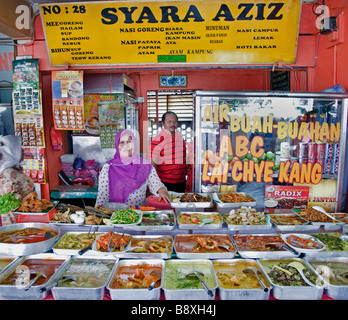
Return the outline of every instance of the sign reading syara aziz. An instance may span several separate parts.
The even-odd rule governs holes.
[[[72,65],[119,64],[189,63],[274,63],[280,61],[287,63],[295,63],[299,19],[301,8],[301,0],[259,0],[247,1],[197,0],[199,1],[97,2],[83,2],[40,5],[40,12],[52,66],[68,63]]]

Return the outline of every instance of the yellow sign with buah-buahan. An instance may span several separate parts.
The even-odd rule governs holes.
[[[301,0],[278,0],[243,1],[201,0],[192,1],[86,2],[47,4],[40,5],[40,12],[52,66],[67,63],[73,65],[143,64],[172,63],[224,63],[268,64],[278,62],[291,63],[295,62],[301,4]]]

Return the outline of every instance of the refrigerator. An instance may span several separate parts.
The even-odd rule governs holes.
[[[347,118],[347,108],[348,98],[346,94],[332,93],[264,92],[196,91],[195,96],[195,141],[194,186],[195,192],[214,194],[224,193],[231,191],[247,195],[256,201],[256,209],[264,209],[270,192],[284,192],[288,198],[296,198],[296,193],[303,189],[307,192],[305,197],[309,206],[320,205],[330,212],[343,212],[346,204],[347,178],[346,166]]]

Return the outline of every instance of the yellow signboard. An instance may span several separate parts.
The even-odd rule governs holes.
[[[260,0],[246,1],[199,0],[195,1],[84,2],[51,4],[40,4],[40,12],[52,66],[66,64],[77,65],[139,64],[175,63],[248,63],[253,64],[282,62],[295,63],[300,11],[301,13],[301,0]]]

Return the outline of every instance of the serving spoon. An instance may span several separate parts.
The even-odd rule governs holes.
[[[334,223],[344,223],[343,221],[339,219],[334,217],[328,213],[326,211],[323,207],[319,206],[313,206],[312,209],[319,211],[324,214],[328,217],[332,219]]]
[[[62,277],[62,278],[55,282],[51,284],[40,289],[40,292],[44,292],[56,286],[60,283],[70,280],[72,281],[76,281],[76,277],[67,275],[65,276]]]
[[[305,275],[304,276],[303,270],[306,269],[304,265],[298,262],[295,261],[288,264],[288,266],[290,266],[294,268],[298,271],[302,278],[308,285],[313,286],[313,283],[309,281]]]
[[[209,296],[212,297],[214,296],[213,292],[209,288],[205,281],[203,280],[204,274],[202,272],[194,271],[184,276],[188,278],[191,277],[197,277],[199,280],[204,289]]]
[[[273,248],[280,249],[284,249],[296,255],[300,255],[299,254],[296,250],[281,243],[277,242],[273,242],[269,243],[266,243],[265,246],[268,247],[266,246]]]

